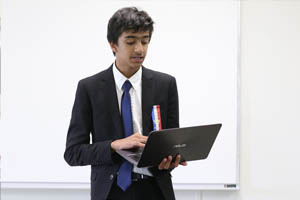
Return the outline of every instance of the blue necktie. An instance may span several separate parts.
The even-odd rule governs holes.
[[[127,137],[133,134],[133,125],[132,120],[131,105],[131,101],[129,91],[132,86],[130,82],[126,80],[122,87],[124,92],[122,97],[121,104],[121,109],[123,124],[124,129],[125,137]],[[131,185],[131,176],[133,165],[126,160],[124,160],[119,170],[117,179],[117,183],[120,188],[124,191]]]

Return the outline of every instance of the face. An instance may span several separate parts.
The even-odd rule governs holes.
[[[116,62],[117,65],[120,70],[129,71],[136,71],[139,69],[143,62],[146,56],[148,45],[150,41],[150,36],[149,32],[135,32],[129,31],[127,32],[123,32],[120,36],[118,40],[118,44],[114,44],[112,43],[110,44],[113,51],[115,52]]]

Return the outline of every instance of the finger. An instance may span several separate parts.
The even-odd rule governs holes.
[[[137,143],[137,146],[141,148],[144,148],[145,146],[145,144],[143,143],[139,143],[141,142]]]
[[[137,132],[135,133],[133,133],[132,136],[138,136],[136,137],[141,136],[143,135]]]
[[[164,158],[161,162],[158,168],[159,168],[159,170],[165,169],[164,168],[166,161],[167,163],[167,158]]]
[[[170,167],[173,168],[179,167],[177,166],[179,165],[181,156],[179,155],[177,155],[176,158],[175,162],[172,162]]]
[[[144,136],[139,133],[135,133],[134,136],[134,138],[141,142],[146,143],[148,138],[147,136]]]
[[[130,144],[131,148],[144,148],[145,147],[145,143],[143,143],[135,139],[133,140],[131,140],[131,146]]]
[[[148,138],[146,137],[142,137],[141,139],[140,137],[140,142],[144,143],[145,144],[146,143]]]
[[[187,162],[183,161],[185,162],[181,162],[180,165],[187,166]]]
[[[133,139],[138,146],[142,145],[145,146],[146,142],[146,140],[142,138],[135,138]]]
[[[140,133],[135,133],[133,134],[132,135],[132,136],[139,137],[139,138],[143,138],[147,139],[148,137],[149,136],[145,136]]]
[[[170,165],[172,161],[172,156],[168,156],[168,159],[164,166],[164,169],[169,169],[170,167]]]
[[[144,143],[144,139],[142,139],[136,136],[132,137],[134,136],[130,136],[126,138],[124,138],[125,141],[130,143],[134,145],[136,145],[138,143]]]
[[[174,165],[174,167],[178,167],[181,157],[180,155],[177,155]]]
[[[146,136],[142,136],[142,139],[145,141],[147,141],[148,137]]]

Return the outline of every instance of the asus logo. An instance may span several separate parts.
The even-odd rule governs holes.
[[[176,144],[178,145],[174,145],[173,148],[181,148],[186,147],[186,144]]]

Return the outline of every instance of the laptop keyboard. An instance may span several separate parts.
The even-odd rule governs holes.
[[[133,154],[129,154],[128,157],[129,157],[135,161],[138,162],[140,160],[143,150],[143,148],[139,148],[138,150],[137,148]]]
[[[139,154],[132,154],[128,155],[130,158],[137,162],[139,161],[141,157],[141,153],[137,153]]]

